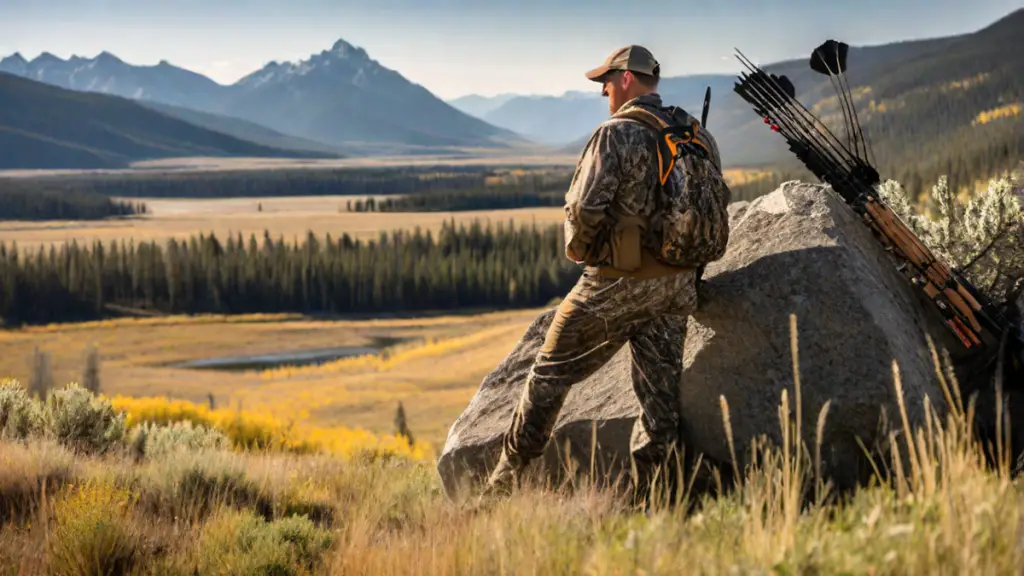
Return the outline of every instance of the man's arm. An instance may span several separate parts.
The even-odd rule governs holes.
[[[582,262],[595,237],[596,232],[608,215],[608,211],[621,185],[621,165],[615,135],[616,127],[605,123],[597,128],[586,151],[585,151],[566,197],[567,225],[568,236],[566,250],[567,256],[576,262]]]

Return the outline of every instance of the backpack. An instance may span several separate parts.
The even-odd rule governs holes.
[[[630,119],[641,123],[656,132],[659,184],[656,196],[656,209],[645,229],[645,243],[659,261],[674,266],[698,268],[702,273],[706,265],[724,256],[730,233],[728,207],[731,200],[731,192],[723,176],[717,146],[713,138],[694,117],[677,107],[659,108],[642,105],[632,105],[617,112],[613,117]],[[683,179],[670,179],[671,174],[676,165],[682,163]]]

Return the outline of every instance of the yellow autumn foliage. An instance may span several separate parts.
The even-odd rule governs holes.
[[[72,482],[64,486],[53,504],[53,512],[58,522],[64,523],[89,518],[98,514],[108,515],[117,515],[126,514],[129,508],[136,503],[137,496],[129,490],[100,482],[86,482],[76,483]]]
[[[987,73],[980,73],[972,77],[950,82],[940,87],[941,92],[946,92],[956,90],[966,90],[982,83],[988,78],[989,74]]]
[[[126,424],[130,427],[143,422],[163,424],[185,421],[219,430],[228,437],[236,448],[247,450],[280,450],[295,453],[326,453],[346,457],[367,453],[402,456],[416,460],[425,460],[433,457],[431,445],[419,441],[411,446],[404,437],[374,434],[366,430],[343,427],[320,427],[303,422],[301,417],[286,419],[269,413],[231,409],[211,409],[207,406],[186,401],[161,397],[127,397],[118,395],[110,399],[114,408],[126,413]]]
[[[450,338],[429,337],[421,343],[410,347],[389,349],[377,354],[369,354],[349,357],[317,365],[297,366],[286,366],[260,371],[261,378],[269,380],[287,379],[300,376],[320,375],[359,370],[374,371],[385,371],[399,364],[422,359],[440,357],[455,351],[477,344],[489,341],[499,334],[508,330],[508,326],[499,326],[463,336]]]
[[[979,113],[971,124],[974,125],[982,125],[994,121],[1018,116],[1021,112],[1021,103],[1012,103]]]

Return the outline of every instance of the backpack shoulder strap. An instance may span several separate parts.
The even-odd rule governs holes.
[[[690,124],[670,124],[663,119],[659,115],[639,106],[633,106],[618,112],[612,117],[634,120],[648,127],[656,132],[659,173],[660,183],[665,184],[675,162],[690,145],[704,152],[709,159],[714,157],[710,144],[700,137],[701,133],[699,122],[694,118]]]
[[[655,132],[658,171],[660,184],[664,185],[672,169],[675,159],[671,149],[666,146],[662,135],[662,131],[669,128],[668,124],[657,115],[641,107],[631,107],[617,111],[612,117],[636,121]]]
[[[615,118],[623,118],[637,121],[659,132],[664,129],[669,127],[668,123],[657,115],[644,108],[637,106],[632,106],[627,108],[621,109],[612,116]]]

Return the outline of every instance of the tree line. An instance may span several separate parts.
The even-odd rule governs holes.
[[[81,193],[57,190],[26,183],[16,178],[0,178],[0,220],[91,220],[146,213],[146,205],[141,202],[118,201],[102,195],[91,193]]]
[[[432,190],[419,194],[394,197],[347,200],[345,209],[350,212],[413,212],[490,210],[550,206],[561,206],[564,202],[564,197],[572,179],[572,172],[566,171],[557,174],[541,173],[507,176],[497,182],[487,183],[477,187],[461,189],[446,189]]]
[[[473,166],[412,166],[408,167],[366,167],[242,170],[101,174],[49,176],[22,179],[25,189],[53,190],[127,198],[215,198],[344,195],[406,195],[441,189],[454,190],[483,187],[488,180],[501,176],[502,171],[491,167]]]
[[[359,200],[346,202],[346,211],[353,212],[424,212],[447,211],[493,210],[532,207],[561,206],[564,202],[564,194],[529,192],[523,192],[516,190],[486,190],[448,191],[403,197]]]
[[[263,238],[234,236],[222,240],[213,235],[194,235],[186,241],[170,240],[165,245],[149,242],[120,241],[82,246],[76,243],[32,251],[19,251],[17,244],[0,244],[0,317],[8,324],[77,321],[104,317],[110,305],[168,313],[256,313],[263,312],[340,313],[444,310],[472,307],[530,307],[544,304],[568,291],[578,278],[579,268],[564,257],[562,228],[554,224],[548,227],[501,225],[483,227],[478,221],[468,226],[448,222],[438,232],[396,231],[372,241],[353,240],[349,235],[317,237],[311,233],[301,242],[288,243],[265,232]]]

